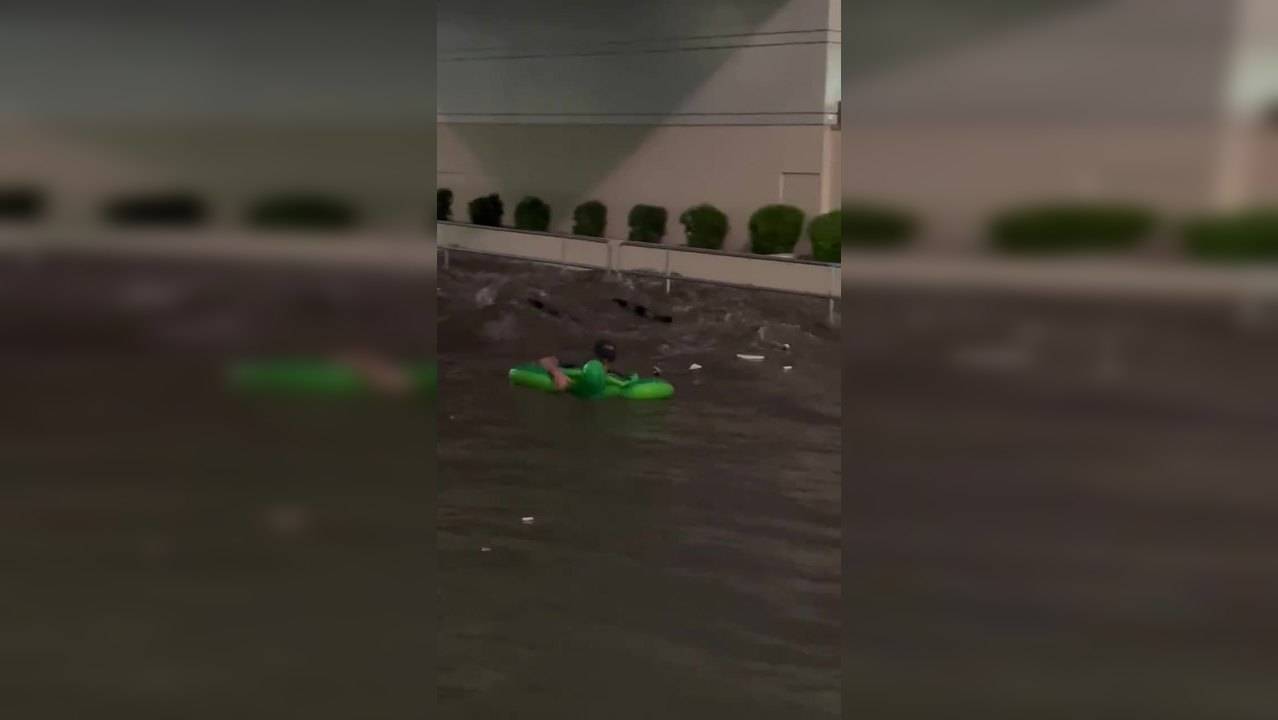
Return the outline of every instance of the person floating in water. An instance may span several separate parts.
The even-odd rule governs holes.
[[[562,364],[556,356],[550,356],[540,359],[539,364],[551,375],[558,391],[569,391],[576,395],[588,397],[601,395],[607,386],[608,374],[617,356],[616,346],[608,340],[600,339],[595,344],[593,350],[593,358],[581,364]],[[562,371],[566,368],[580,368],[580,376],[574,382]]]

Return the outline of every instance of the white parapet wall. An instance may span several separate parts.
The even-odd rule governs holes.
[[[440,222],[437,227],[439,246],[443,248],[589,267],[604,268],[609,267],[609,244],[606,240],[474,225]]]
[[[843,279],[850,285],[865,288],[877,288],[993,292],[1093,299],[1113,299],[1164,302],[1248,302],[1278,303],[1278,268],[1251,266],[1238,267],[1194,264],[1133,258],[1023,259],[988,257],[959,257],[942,259],[904,256],[848,258],[843,268]]]
[[[626,272],[639,272],[739,286],[751,287],[826,297],[841,297],[839,265],[781,258],[771,258],[701,250],[686,247],[627,243],[618,245],[617,269]]]
[[[782,258],[762,257],[695,249],[684,246],[607,241],[601,239],[441,222],[438,226],[438,242],[441,249],[505,256],[543,262],[619,271],[832,298],[841,297],[840,265]]]

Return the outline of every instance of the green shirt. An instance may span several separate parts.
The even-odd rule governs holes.
[[[574,380],[570,388],[570,392],[579,397],[597,397],[603,394],[607,386],[607,372],[602,362],[596,359],[587,362],[582,366],[579,376]]]

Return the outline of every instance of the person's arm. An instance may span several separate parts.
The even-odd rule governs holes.
[[[558,359],[553,355],[540,359],[539,363],[551,376],[554,381],[556,389],[560,391],[565,391],[570,386],[571,382],[567,376],[561,370]]]
[[[414,380],[404,367],[386,358],[365,350],[356,350],[339,354],[335,359],[357,373],[371,389],[383,394],[398,396],[410,395],[414,388]]]

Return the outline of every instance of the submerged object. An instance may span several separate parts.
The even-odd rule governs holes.
[[[655,378],[641,378],[637,376],[624,377],[609,373],[601,397],[619,397],[636,400],[653,400],[670,398],[674,393],[674,387],[667,381]],[[528,363],[509,369],[508,376],[511,384],[549,392],[556,392],[554,381],[550,373],[538,364]],[[562,371],[570,380],[575,381],[583,375],[581,368],[563,368]]]
[[[308,358],[245,361],[236,363],[229,368],[227,381],[232,389],[243,392],[270,394],[347,396],[377,394],[377,389],[366,374],[350,364],[328,359]],[[400,367],[413,394],[427,395],[434,393],[437,382],[437,368],[434,362],[416,362]]]
[[[623,298],[614,298],[611,300],[621,308],[630,310],[636,315],[640,317],[668,324],[673,323],[673,316],[664,314],[653,313],[647,306],[640,304],[630,302]]]
[[[766,356],[760,355],[748,354],[744,354],[738,353],[737,356],[739,359],[750,362],[760,362],[764,360]]]

